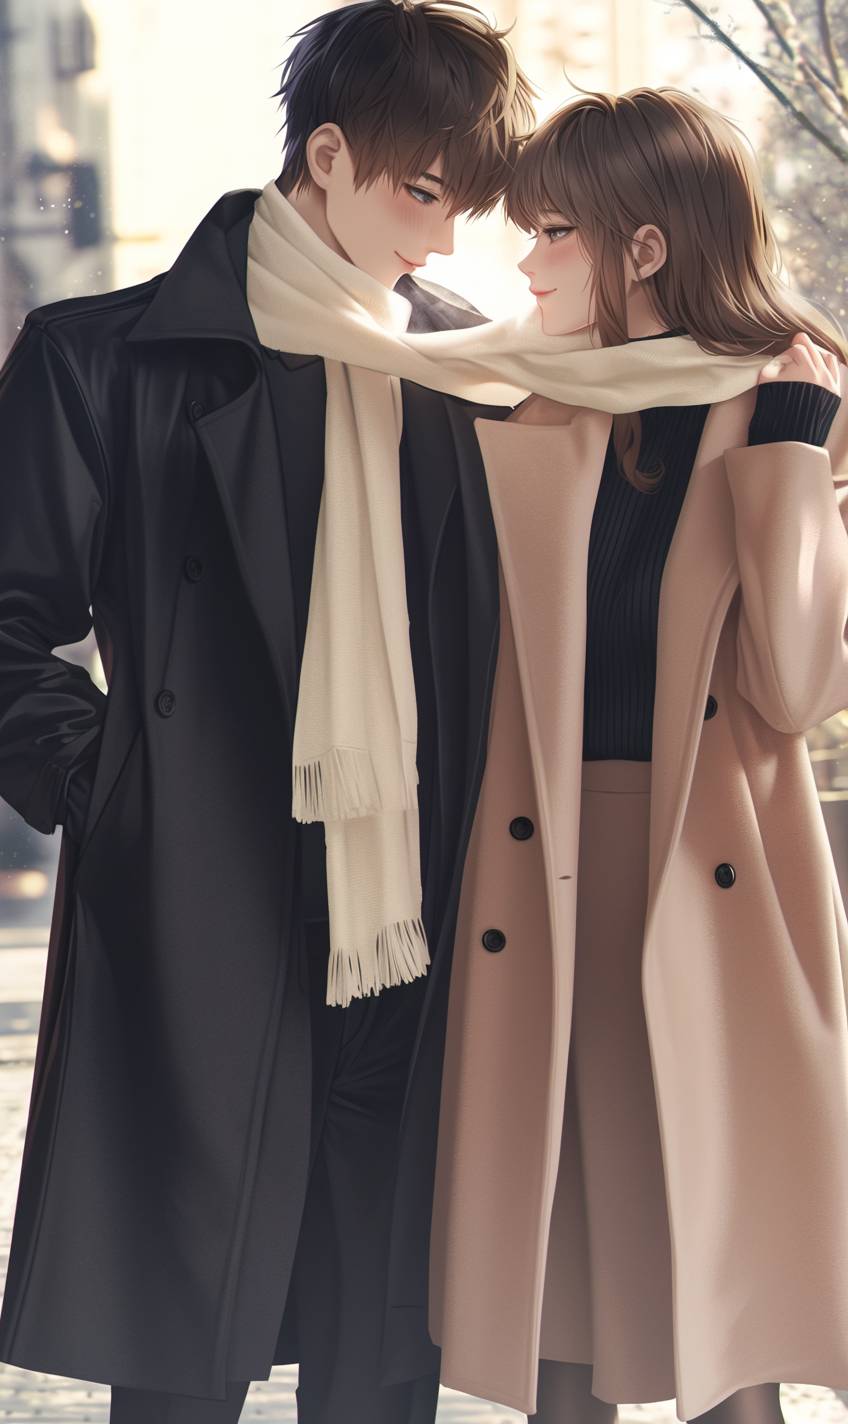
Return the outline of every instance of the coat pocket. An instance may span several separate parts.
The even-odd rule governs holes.
[[[77,805],[75,810],[70,803],[74,795],[73,776],[69,782],[69,801],[70,823],[66,822],[68,833],[76,840],[75,870],[78,875],[84,863],[88,861],[89,852],[93,842],[98,839],[104,825],[108,824],[120,802],[121,788],[126,779],[128,771],[141,744],[142,729],[139,724],[134,733],[111,786],[102,798],[100,811],[89,825],[97,773],[97,763],[93,762],[77,769],[81,779],[77,792]]]
[[[70,769],[66,776],[64,792],[65,802],[62,827],[78,848],[84,837],[96,771],[96,759],[92,758]]]

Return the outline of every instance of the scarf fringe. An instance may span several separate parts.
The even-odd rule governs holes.
[[[293,766],[292,814],[298,822],[340,820],[374,814],[384,809],[370,752],[362,748],[333,746],[316,758]],[[415,742],[404,741],[402,747],[404,809],[416,808],[418,776]]]
[[[326,752],[307,762],[294,765],[292,813],[295,819],[302,822],[337,820],[371,814],[380,809],[380,797],[370,753],[367,749],[348,747],[330,747]]]
[[[327,1004],[346,1006],[353,997],[364,997],[369,994],[378,994],[380,989],[411,981],[425,973],[430,960],[425,929],[419,916],[395,921],[378,931],[374,963],[367,965],[363,963],[361,955],[336,947],[331,948],[328,970]]]

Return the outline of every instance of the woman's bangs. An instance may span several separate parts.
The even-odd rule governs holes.
[[[569,190],[565,175],[565,160],[563,136],[552,127],[534,136],[520,154],[506,200],[507,216],[521,229],[528,232],[538,230],[545,216],[555,214],[576,226],[576,215],[579,205]]]

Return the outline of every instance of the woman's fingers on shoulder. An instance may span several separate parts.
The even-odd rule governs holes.
[[[837,358],[812,340],[808,333],[800,331],[795,333],[788,348],[771,359],[760,373],[759,383],[774,381],[803,381],[819,385],[840,395],[840,376]]]
[[[821,346],[806,332],[797,332],[794,340],[797,344],[796,349],[801,349],[807,352],[809,357],[820,377],[819,383],[832,390],[837,394],[841,393],[840,363],[835,353]]]

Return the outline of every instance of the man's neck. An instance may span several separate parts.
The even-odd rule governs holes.
[[[321,240],[337,254],[349,262],[349,256],[337,241],[327,221],[324,194],[314,183],[303,189],[294,188],[289,194],[283,193],[280,177],[275,184],[283,195]]]

